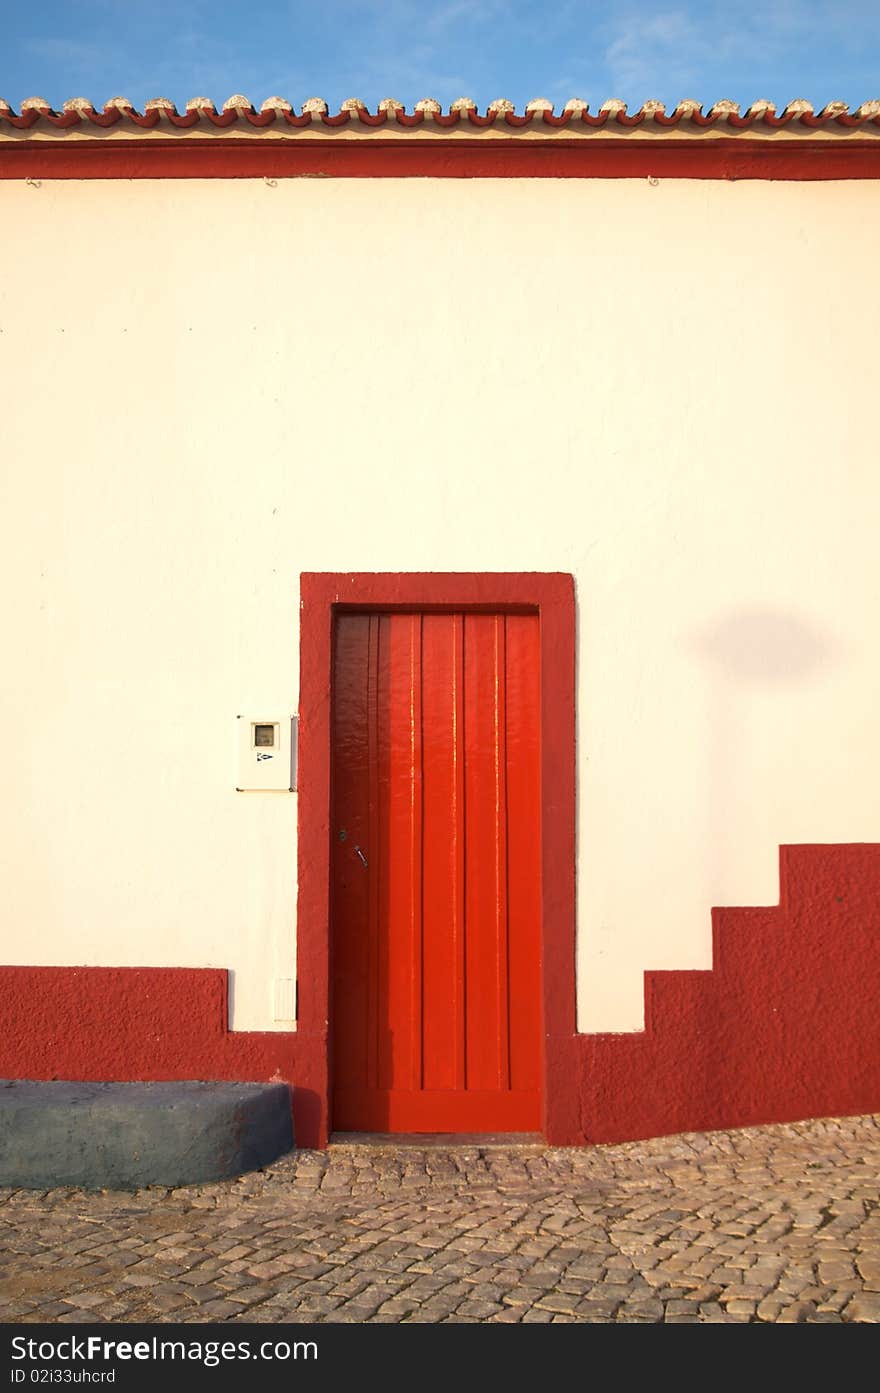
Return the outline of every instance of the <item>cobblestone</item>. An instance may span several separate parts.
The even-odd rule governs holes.
[[[0,1190],[0,1319],[17,1323],[162,1321],[559,1323],[564,1322],[880,1322],[880,1114],[578,1149],[554,1149],[530,1145],[398,1141],[333,1144],[325,1153],[298,1152],[238,1181],[171,1190],[160,1188],[131,1193]]]

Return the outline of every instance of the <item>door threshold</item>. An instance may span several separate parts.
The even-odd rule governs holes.
[[[461,1133],[394,1133],[334,1132],[330,1134],[328,1146],[411,1147],[432,1148],[492,1148],[528,1147],[545,1148],[547,1144],[541,1133],[493,1133],[483,1134]]]

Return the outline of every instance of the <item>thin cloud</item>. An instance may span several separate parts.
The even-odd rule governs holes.
[[[627,100],[692,95],[706,99],[736,94],[715,89],[716,82],[726,83],[724,74],[736,73],[740,84],[745,80],[754,84],[751,96],[777,96],[779,80],[794,71],[828,74],[828,57],[823,65],[821,56],[833,46],[837,55],[850,53],[849,71],[858,71],[863,64],[855,60],[880,42],[880,12],[862,12],[854,24],[851,6],[804,0],[777,0],[762,7],[714,3],[666,8],[646,14],[645,7],[622,7],[601,27],[605,43],[602,59],[611,91]],[[818,100],[821,94],[811,90],[809,95]]]
[[[450,29],[460,26],[470,28],[491,25],[503,15],[503,7],[499,0],[450,0],[425,18],[423,8],[418,5],[414,6],[414,13],[419,16],[427,31],[433,34],[447,34]]]
[[[644,16],[632,15],[625,19],[605,50],[604,61],[613,93],[652,95],[659,90],[677,89],[682,95],[701,83],[701,75],[723,58],[729,59],[735,55],[747,62],[755,56],[750,38],[735,30],[721,31],[704,28],[695,17],[682,10],[659,13],[647,21]]]
[[[112,46],[98,40],[92,41],[73,39],[65,37],[47,37],[26,40],[23,46],[28,53],[37,58],[63,64],[73,69],[80,68],[89,68],[100,69],[103,65],[114,61],[114,50]]]

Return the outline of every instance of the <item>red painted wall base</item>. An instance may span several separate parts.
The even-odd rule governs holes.
[[[560,1145],[624,1141],[664,1134],[880,1111],[880,844],[782,847],[780,906],[713,911],[714,970],[646,973],[646,1030],[636,1035],[576,1035],[548,1040],[549,1142]],[[36,1079],[141,1080],[200,1078],[261,1081],[276,1078],[293,1084],[297,1145],[318,1146],[326,1143],[327,1039],[323,1033],[230,1033],[227,1028],[226,973],[220,970],[0,967],[0,1076]]]
[[[1,967],[0,972],[0,1077],[41,1080],[136,1081],[191,1079],[246,1081],[284,1081],[293,1085],[294,1127],[297,1146],[310,1147],[326,1143],[327,1037],[303,1033],[233,1033],[228,1030],[227,972],[213,969],[52,967]]]

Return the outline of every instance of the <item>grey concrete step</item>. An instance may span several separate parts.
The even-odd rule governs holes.
[[[227,1178],[268,1164],[294,1147],[290,1088],[285,1084],[184,1081],[166,1082],[98,1082],[0,1080],[0,1186],[42,1189],[65,1185],[85,1188],[136,1189],[150,1185],[177,1186]]]

